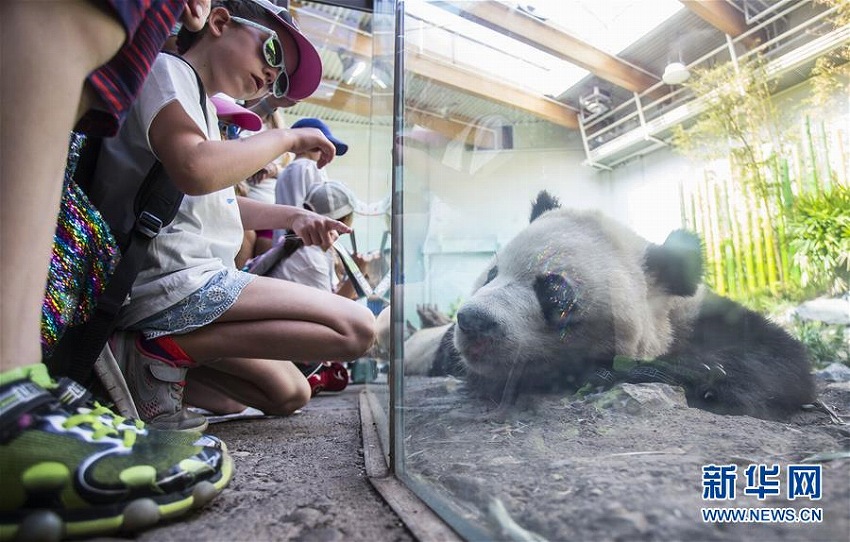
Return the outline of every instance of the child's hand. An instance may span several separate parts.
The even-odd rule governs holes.
[[[300,153],[317,151],[322,154],[317,162],[317,166],[321,168],[328,164],[335,156],[335,147],[324,135],[321,131],[315,128],[296,128],[287,130],[291,141],[290,151],[297,154]]]
[[[321,246],[323,250],[329,249],[334,242],[338,239],[340,234],[350,233],[352,229],[341,222],[306,210],[304,210],[293,222],[291,228],[303,241],[306,246],[316,245]]]
[[[189,30],[193,32],[199,32],[205,25],[211,9],[211,0],[186,0],[184,3],[184,9],[181,20],[182,24]]]

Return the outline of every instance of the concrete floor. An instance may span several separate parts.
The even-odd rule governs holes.
[[[358,399],[363,385],[352,385],[342,392],[322,394],[315,398],[301,412],[290,417],[232,421],[210,425],[208,432],[221,437],[228,446],[235,463],[235,474],[229,486],[206,508],[185,518],[142,533],[137,539],[145,541],[283,541],[412,541],[416,539],[404,523],[371,484],[365,470]]]

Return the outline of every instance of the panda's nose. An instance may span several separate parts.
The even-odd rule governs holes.
[[[470,335],[481,335],[490,334],[494,332],[498,326],[496,320],[486,311],[479,308],[467,307],[458,311],[457,316],[457,325],[463,333]]]

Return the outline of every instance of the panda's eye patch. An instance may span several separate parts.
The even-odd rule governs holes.
[[[487,279],[486,277],[485,285],[489,283],[493,280],[495,279],[498,274],[498,268],[497,266],[493,266],[488,272]]]
[[[566,278],[557,274],[549,274],[536,277],[533,287],[545,319],[551,325],[565,325],[574,309],[576,298],[576,291]]]

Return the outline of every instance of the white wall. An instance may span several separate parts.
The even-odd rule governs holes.
[[[703,173],[701,167],[671,150],[666,148],[639,158],[610,172],[604,174],[611,186],[609,208],[606,212],[621,221],[652,242],[662,243],[671,231],[682,227],[680,208],[680,196],[682,183],[691,183]]]
[[[404,152],[405,304],[414,323],[415,304],[432,303],[445,311],[468,295],[473,281],[485,268],[492,255],[527,225],[532,200],[544,189],[559,198],[563,207],[596,208],[627,223],[647,238],[660,243],[672,229],[679,227],[678,182],[693,175],[685,159],[664,150],[611,172],[600,172],[581,163],[586,159],[577,133],[542,123],[514,128],[514,150],[472,150],[449,140],[440,145],[406,147]],[[391,184],[391,128],[328,122],[334,135],[349,144],[349,152],[327,166],[328,177],[345,182],[365,203],[375,203],[389,196]],[[355,216],[358,249],[363,252],[378,249],[385,231],[389,229],[389,216]]]
[[[352,189],[359,199],[365,203],[378,203],[389,195],[391,183],[391,157],[389,145],[392,139],[390,127],[327,122],[334,136],[349,145],[349,150],[344,156],[338,157],[325,167],[330,179],[342,182]],[[355,215],[354,224],[358,251],[365,252],[379,249],[383,232],[389,229],[387,217]]]
[[[446,312],[454,304],[468,295],[473,281],[485,268],[493,254],[527,225],[532,201],[540,190],[545,189],[560,199],[563,206],[583,208],[609,208],[609,182],[592,169],[581,165],[584,155],[578,135],[541,124],[529,128],[520,127],[515,130],[514,141],[519,148],[512,150],[467,150],[456,142],[429,148],[408,148],[405,153],[405,255],[406,306],[410,311],[418,303],[433,303]]]
[[[472,150],[457,142],[432,140],[427,144],[405,146],[404,156],[405,303],[406,317],[416,323],[415,304],[432,302],[445,311],[468,294],[473,281],[485,268],[491,256],[527,224],[531,202],[543,188],[559,198],[563,207],[595,208],[623,222],[654,243],[663,241],[671,231],[681,227],[680,187],[701,179],[704,167],[666,148],[636,159],[607,173],[582,164],[585,156],[578,134],[544,123],[514,127],[514,150]],[[349,153],[328,166],[329,175],[350,185],[362,200],[373,203],[389,195],[391,178],[391,128],[331,124],[333,132],[351,145]],[[359,249],[376,249],[387,224],[385,218],[356,218]],[[798,117],[806,108],[803,101],[809,90],[803,85],[780,96],[779,108]],[[850,99],[840,96],[830,112],[846,118]]]

